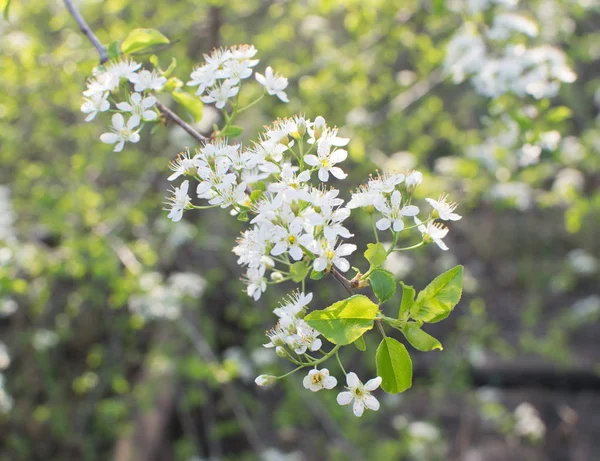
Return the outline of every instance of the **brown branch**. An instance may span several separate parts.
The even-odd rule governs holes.
[[[336,267],[332,267],[330,273],[351,295],[357,294],[356,293],[353,286],[351,282],[347,279],[339,272],[334,268]]]
[[[103,46],[98,38],[81,15],[77,9],[72,2],[72,0],[64,0],[66,7],[75,20],[78,24],[82,32],[88,39],[96,49],[100,57],[100,65],[109,60],[108,59],[107,49]]]
[[[175,113],[167,107],[157,100],[156,105],[160,112],[168,118],[170,119],[182,128],[193,138],[199,142],[202,142],[208,140],[208,138],[204,136],[197,131],[190,125],[183,120]]]

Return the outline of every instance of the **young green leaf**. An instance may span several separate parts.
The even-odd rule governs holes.
[[[409,354],[404,345],[392,338],[387,337],[382,340],[376,352],[376,359],[377,373],[382,379],[381,388],[386,392],[392,394],[402,392],[411,387],[412,383],[412,362]]]
[[[411,307],[413,305],[416,293],[415,289],[411,286],[406,285],[402,282],[400,282],[402,289],[402,297],[401,304],[399,310],[398,319],[404,319],[407,317]]]
[[[316,271],[312,270],[310,275],[310,279],[315,280],[320,280],[325,274],[325,272],[323,271]]]
[[[364,339],[364,335],[355,340],[353,344],[355,345],[357,349],[361,351],[365,351],[366,349],[366,344]]]
[[[233,125],[229,125],[223,130],[219,133],[220,138],[221,137],[225,137],[234,138],[242,134],[243,130],[243,128],[239,126]]]
[[[385,261],[387,257],[386,251],[384,246],[380,243],[370,243],[366,246],[368,247],[364,254],[365,257],[370,264],[371,268],[380,267]]]
[[[203,104],[198,97],[186,92],[178,91],[174,91],[172,94],[173,99],[179,104],[185,108],[193,117],[195,122],[199,122],[202,118],[203,108]]]
[[[132,30],[124,41],[121,46],[123,53],[129,54],[145,50],[157,45],[170,43],[169,39],[156,29],[140,29],[142,28]]]
[[[420,351],[431,351],[436,349],[443,350],[441,343],[435,338],[422,330],[418,324],[413,322],[409,322],[403,327],[402,332],[410,344],[416,349]]]
[[[456,266],[435,278],[426,288],[419,293],[415,302],[410,309],[410,313],[412,318],[419,321],[433,323],[438,322],[446,318],[461,298],[462,290],[463,266]]]
[[[391,298],[395,294],[396,288],[396,283],[394,277],[389,271],[382,269],[375,269],[369,277],[369,280],[374,293],[381,303],[382,303]]]
[[[308,274],[309,268],[307,263],[303,261],[299,261],[291,265],[290,270],[290,275],[293,282],[298,283],[302,282]]]
[[[119,41],[114,41],[110,43],[108,47],[107,52],[109,59],[113,60],[118,58],[120,54],[121,54]]]
[[[373,328],[374,319],[378,311],[378,306],[364,295],[354,295],[354,296],[335,303],[325,309],[314,311],[305,316],[305,321],[312,327],[319,331],[326,339],[335,344],[340,345],[347,345],[353,342],[360,337],[367,331]]]

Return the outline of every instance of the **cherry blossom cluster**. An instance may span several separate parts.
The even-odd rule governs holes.
[[[323,344],[318,331],[312,328],[302,319],[313,296],[312,292],[308,294],[296,292],[288,296],[273,312],[279,319],[277,325],[266,334],[270,341],[263,345],[268,348],[275,348],[277,355],[286,358],[296,364],[303,364],[303,359],[312,360],[310,353],[321,351]],[[337,402],[341,405],[347,405],[353,402],[353,412],[358,417],[362,416],[365,408],[376,411],[380,408],[378,400],[370,394],[381,385],[381,377],[376,377],[363,384],[354,372],[345,373],[347,384],[346,391],[340,392],[337,397]],[[336,378],[332,376],[327,368],[318,369],[319,360],[313,360],[314,366],[303,379],[303,386],[310,391],[330,390],[336,387],[338,383]],[[268,375],[261,375],[254,380],[258,386],[265,386],[272,384],[279,378]],[[329,358],[327,353],[324,358]]]
[[[214,103],[217,109],[223,109],[231,98],[238,96],[242,81],[252,76],[254,67],[259,63],[259,59],[253,59],[257,52],[256,48],[252,45],[239,45],[229,48],[217,48],[209,55],[204,55],[205,63],[194,69],[187,84],[189,86],[197,87],[196,93],[204,103]],[[271,67],[267,67],[265,74],[256,73],[255,78],[265,88],[269,95],[274,95],[284,102],[288,102],[288,98],[284,91],[288,85],[287,79],[274,72]]]
[[[340,242],[353,236],[343,224],[350,214],[350,210],[344,206],[337,189],[324,187],[331,180],[345,179],[346,174],[338,165],[347,158],[347,153],[343,148],[350,139],[339,137],[337,128],[328,127],[322,116],[310,121],[299,115],[290,119],[278,120],[261,135],[260,140],[247,148],[218,139],[206,143],[193,154],[184,151],[171,165],[173,172],[169,179],[174,180],[182,176],[191,176],[197,180],[196,194],[199,199],[207,200],[209,205],[197,206],[193,204],[189,195],[189,181],[185,180],[180,186],[175,188],[168,202],[170,209],[169,217],[174,221],[180,220],[185,210],[208,206],[229,208],[242,219],[250,214],[256,215],[250,220],[252,227],[243,233],[233,251],[238,257],[238,263],[247,268],[246,277],[248,295],[258,300],[267,287],[267,270],[271,271],[270,279],[276,283],[290,279],[289,265],[307,259],[315,271],[320,272],[334,265],[344,273],[351,267],[346,258],[357,246]],[[310,183],[312,175],[316,177],[320,185],[315,186]],[[275,268],[279,264],[287,267]]]
[[[155,70],[151,71],[141,68],[141,64],[126,57],[118,61],[112,61],[93,70],[93,77],[87,81],[87,89],[83,92],[84,102],[81,107],[81,111],[87,114],[86,121],[94,120],[98,113],[108,111],[113,103],[115,112],[112,117],[112,125],[109,132],[102,134],[100,138],[102,142],[115,145],[114,152],[121,152],[126,142],[137,143],[141,139],[139,134],[145,122],[153,122],[158,120],[158,112],[154,109],[157,99],[149,92],[161,90],[168,79],[161,75]],[[123,98],[123,92],[128,96]]]
[[[496,2],[469,2],[465,7],[467,13],[474,14],[472,22],[467,22],[452,38],[448,44],[444,66],[446,72],[456,84],[470,78],[476,90],[485,96],[494,98],[506,93],[513,93],[519,96],[530,95],[537,99],[556,96],[562,83],[571,83],[576,79],[576,75],[569,66],[564,52],[548,44],[529,46],[525,44],[539,36],[539,25],[523,13],[511,11],[517,6],[517,1],[498,1]],[[488,8],[493,8],[493,20],[491,25],[479,21],[479,13]]]

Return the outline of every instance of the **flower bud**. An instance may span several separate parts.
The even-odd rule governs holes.
[[[319,116],[315,119],[313,128],[314,132],[314,135],[315,139],[319,139],[321,137],[326,126],[326,124],[325,119],[321,116]]]
[[[283,280],[284,278],[283,274],[282,274],[279,272],[273,272],[270,277],[272,281],[277,282],[279,282]]]
[[[268,386],[273,384],[279,379],[275,376],[269,375],[264,375],[264,374],[259,376],[255,379],[255,383],[259,386],[263,387]]]
[[[306,132],[306,122],[304,118],[302,117],[300,117],[297,122],[297,132],[301,138],[302,137],[303,137]]]

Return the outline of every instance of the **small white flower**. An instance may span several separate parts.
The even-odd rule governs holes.
[[[392,194],[392,195],[389,201],[382,198],[381,196],[374,204],[375,208],[382,213],[383,217],[375,223],[378,230],[388,230],[391,226],[394,232],[399,232],[404,229],[404,224],[402,220],[402,216],[416,216],[419,212],[419,208],[413,205],[403,205],[401,194],[397,189]]]
[[[255,77],[258,82],[265,87],[269,95],[275,95],[283,102],[288,103],[289,100],[286,94],[283,90],[288,87],[288,79],[283,77],[278,74],[274,74],[272,69],[270,66],[266,68],[265,76],[259,73],[256,73]]]
[[[251,76],[252,72],[252,65],[253,61],[247,60],[240,60],[232,59],[224,63],[222,70],[217,71],[217,77],[224,79],[229,79],[232,84],[237,84],[242,80],[247,78]]]
[[[191,80],[187,82],[187,86],[198,86],[196,93],[196,95],[202,95],[207,88],[213,86],[216,81],[216,67],[209,65],[204,65],[193,70],[190,76]]]
[[[305,309],[305,308],[311,301],[313,296],[312,293],[305,294],[303,293],[296,293],[289,296],[287,302],[281,304],[280,307],[274,309],[273,312],[275,315],[281,318],[288,316],[289,317],[294,317]]]
[[[330,241],[326,240],[316,247],[316,252],[319,256],[314,262],[313,267],[316,272],[323,271],[333,264],[344,273],[350,268],[350,263],[343,257],[349,255],[357,249],[357,246],[353,244],[343,244],[334,249],[335,241]]]
[[[287,344],[293,349],[296,354],[300,355],[304,354],[307,350],[318,351],[322,346],[322,341],[317,337],[321,334],[316,330],[312,328],[304,321],[300,319],[292,319],[288,317],[283,317],[280,322],[283,326],[288,328],[293,331],[295,327],[296,332],[287,338]]]
[[[196,157],[192,158],[191,159],[189,150],[178,154],[177,158],[169,163],[169,168],[175,172],[167,178],[170,182],[185,174],[195,175],[202,164]]]
[[[343,405],[349,405],[354,399],[353,411],[356,417],[361,417],[364,411],[365,407],[376,412],[380,407],[379,401],[371,395],[371,392],[377,389],[380,385],[382,380],[379,376],[366,382],[365,384],[362,383],[354,372],[346,374],[348,392],[347,390],[338,394],[337,399],[338,404]]]
[[[151,72],[147,70],[143,69],[137,73],[134,73],[129,76],[129,81],[134,84],[134,90],[137,92],[141,92],[147,90],[153,90],[158,91],[162,89],[167,80],[167,78],[159,75],[155,70]]]
[[[130,95],[130,102],[122,102],[116,105],[119,110],[132,113],[139,116],[143,120],[151,121],[157,119],[157,114],[154,110],[148,110],[156,104],[156,98],[153,96],[142,97],[140,93],[135,92]]]
[[[105,133],[100,136],[100,140],[104,143],[111,144],[117,143],[114,149],[114,152],[118,152],[122,151],[125,142],[137,143],[140,139],[138,132],[133,130],[140,124],[140,117],[137,115],[132,115],[129,119],[126,125],[123,115],[119,113],[112,115],[112,126],[111,128],[112,132]]]
[[[300,238],[303,231],[303,219],[299,217],[295,217],[285,228],[278,226],[281,231],[281,238],[275,245],[271,251],[272,256],[277,256],[282,254],[287,251],[294,261],[300,261],[304,255],[302,248],[300,246]]]
[[[239,91],[239,87],[232,84],[230,80],[226,80],[221,84],[208,90],[208,94],[201,97],[202,102],[209,104],[214,102],[216,108],[220,109],[224,108],[227,103],[229,99],[237,95]]]
[[[308,375],[303,379],[303,386],[307,389],[311,390],[312,392],[316,392],[322,389],[330,389],[334,388],[337,384],[337,379],[329,375],[328,369],[324,368],[321,370],[313,369],[309,371]]]
[[[263,266],[258,268],[249,268],[246,275],[248,287],[247,288],[247,294],[251,297],[256,301],[260,298],[262,293],[266,291],[267,285],[267,281],[264,276],[266,268],[267,267]]]
[[[459,205],[455,202],[447,202],[448,195],[442,194],[437,201],[433,199],[429,198],[424,199],[437,211],[437,214],[441,220],[445,220],[458,221],[463,217],[453,212]]]
[[[405,179],[405,183],[407,187],[415,187],[421,184],[423,178],[422,174],[418,171],[412,171],[411,173],[407,175]]]
[[[81,107],[81,112],[88,114],[88,115],[85,119],[86,122],[93,120],[96,116],[98,112],[105,112],[110,108],[110,104],[107,99],[109,94],[106,90],[105,92],[100,92],[94,93],[90,96],[84,99],[84,102]]]
[[[188,197],[189,181],[187,180],[182,183],[180,187],[173,188],[173,194],[168,200],[168,204],[171,208],[167,218],[171,219],[173,222],[177,222],[182,219],[183,213],[187,208],[191,201],[189,195]]]
[[[259,376],[254,380],[257,385],[262,387],[267,386],[274,384],[277,380],[277,377],[270,375],[264,375],[264,374]]]
[[[311,154],[304,156],[304,161],[309,165],[315,167],[319,167],[318,176],[321,181],[326,183],[329,179],[329,172],[338,179],[345,179],[347,175],[343,170],[335,165],[343,161],[347,158],[347,151],[342,149],[337,149],[331,150],[331,145],[325,138],[318,141],[317,152],[317,156]]]
[[[98,72],[94,72],[94,78],[87,81],[87,89],[82,93],[86,97],[90,97],[98,93],[111,92],[117,90],[119,87],[119,80],[118,76],[108,71],[102,71]]]
[[[414,220],[416,225],[418,225],[418,229],[422,234],[425,241],[434,242],[444,251],[448,250],[448,248],[442,240],[448,233],[449,229],[440,223],[436,223],[433,221],[428,221],[426,227],[415,215]]]
[[[128,80],[130,76],[136,72],[141,66],[141,64],[127,58],[124,59],[117,62],[110,63],[107,67],[107,70],[120,79],[122,78]]]

